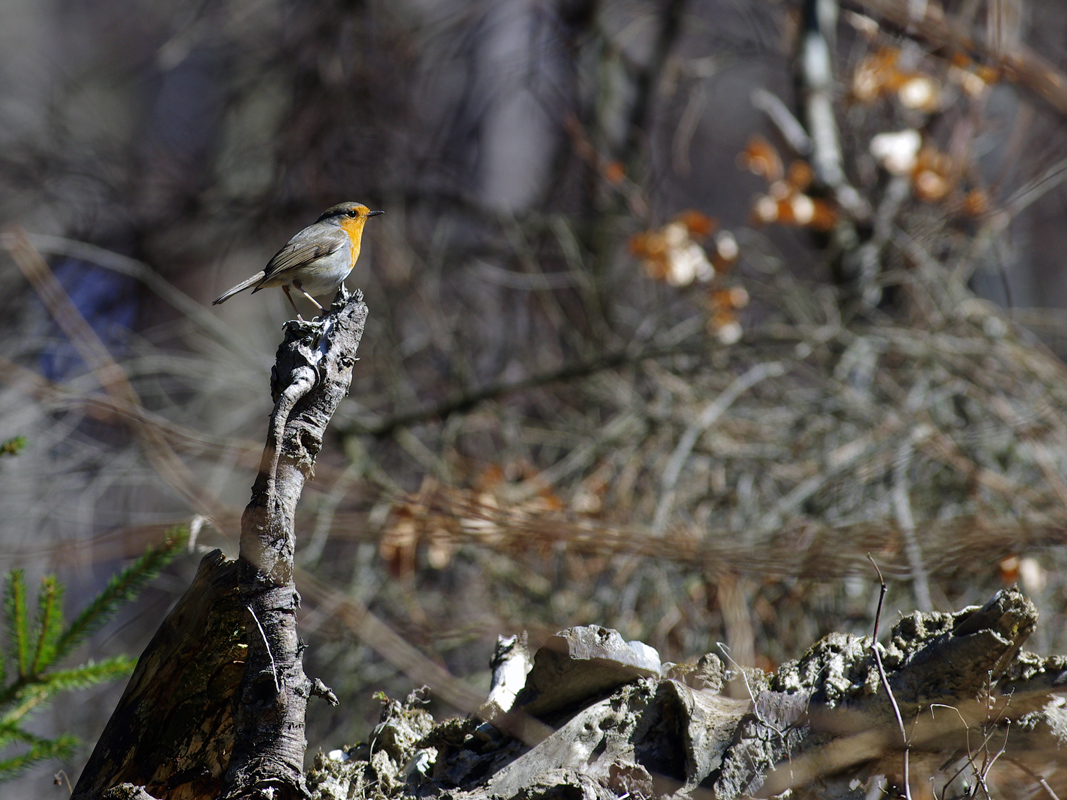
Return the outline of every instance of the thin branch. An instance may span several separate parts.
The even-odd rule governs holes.
[[[752,91],[751,100],[754,107],[764,112],[796,154],[803,157],[809,156],[813,149],[812,139],[799,121],[780,98],[775,94],[764,88],[760,87]]]
[[[806,119],[811,139],[812,166],[819,181],[832,190],[838,202],[854,220],[865,220],[871,215],[869,204],[850,183],[844,171],[844,161],[833,102],[835,85],[830,43],[837,15],[836,0],[805,0],[803,4],[804,27],[799,60],[805,94],[803,99]]]
[[[107,393],[117,404],[136,409],[144,408],[140,398],[124,370],[113,358],[102,341],[69,297],[62,285],[21,228],[13,228],[2,233],[2,242],[53,318]],[[142,423],[132,415],[127,418],[135,435],[140,439],[146,457],[166,483],[205,517],[213,519],[218,510],[216,498],[203,487],[155,426]]]
[[[519,380],[495,381],[432,405],[397,414],[373,425],[355,423],[342,430],[343,435],[369,435],[384,439],[394,434],[396,430],[433,420],[443,421],[456,414],[471,410],[481,403],[501,398],[511,394],[552,384],[586,377],[627,364],[635,364],[645,360],[706,350],[710,347],[705,339],[676,345],[662,346],[626,347],[589,360],[566,364],[555,370]]]
[[[246,604],[245,607],[255,622],[263,641],[265,647],[270,658],[271,668],[275,683],[276,691],[280,694],[282,689],[280,679],[278,675],[277,666],[266,633],[255,612],[251,606]]]
[[[903,3],[898,0],[844,0],[850,5],[882,19],[912,37],[940,49],[965,54],[981,63],[993,64],[1001,68],[1009,79],[1026,89],[1062,116],[1067,116],[1067,76],[1052,63],[1022,45],[1017,45],[1012,49],[1001,52],[971,38],[960,21],[944,14],[941,3],[924,3],[920,13],[916,14],[909,3]]]
[[[785,368],[779,361],[756,365],[737,378],[717,397],[704,408],[699,417],[683,433],[663,472],[661,479],[661,493],[651,529],[658,535],[662,534],[673,506],[677,481],[683,467],[700,435],[716,422],[729,407],[745,392],[763,380],[785,374]]]
[[[1054,800],[1061,800],[1057,794],[1049,784],[1046,779],[1029,768],[1026,764],[1019,760],[1014,758],[1009,758],[1008,761],[1032,777],[1048,794]]]
[[[913,446],[910,439],[905,439],[898,448],[892,475],[892,498],[894,513],[903,535],[906,554],[912,571],[912,580],[918,608],[923,611],[929,611],[933,608],[927,571],[924,565],[920,546],[916,535],[915,524],[909,493],[908,472],[913,454]]]
[[[901,738],[904,744],[903,775],[905,797],[911,800],[910,785],[910,744],[899,707],[890,685],[882,662],[878,640],[878,630],[885,596],[887,591],[887,587],[879,567],[872,555],[868,554],[868,558],[878,574],[880,589],[872,636],[871,650],[879,675],[880,681],[890,701]]]
[[[161,276],[159,272],[146,263],[89,243],[67,238],[43,234],[27,234],[27,238],[38,251],[87,262],[114,272],[134,278],[176,309],[199,325],[215,333],[223,341],[232,341],[232,330],[203,304],[183,292]]]

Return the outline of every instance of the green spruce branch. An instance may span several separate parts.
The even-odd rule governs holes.
[[[8,572],[3,589],[2,624],[5,630],[6,647],[0,650],[0,754],[8,747],[22,750],[14,755],[0,760],[0,784],[35,763],[46,759],[70,756],[77,742],[72,736],[62,735],[53,739],[38,737],[21,726],[32,712],[39,709],[59,694],[122,678],[132,673],[136,660],[124,655],[84,663],[74,668],[54,669],[55,665],[118,612],[182,550],[187,538],[187,530],[175,529],[167,533],[161,546],[147,549],[145,554],[110,579],[104,589],[67,625],[64,621],[63,608],[64,588],[53,575],[42,578],[33,614],[23,571],[15,569]],[[10,441],[0,444],[0,454],[9,452]]]
[[[145,553],[125,569],[111,578],[106,586],[57,638],[54,649],[54,659],[63,657],[93,632],[112,618],[123,605],[135,598],[145,584],[153,580],[183,547],[187,539],[187,529],[177,528],[167,532],[163,543],[157,548],[148,548]]]

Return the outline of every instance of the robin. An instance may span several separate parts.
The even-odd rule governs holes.
[[[385,213],[354,202],[343,202],[326,210],[313,225],[308,226],[292,237],[286,245],[272,257],[264,269],[230,289],[213,301],[213,306],[250,287],[255,287],[252,293],[280,285],[297,314],[297,319],[302,319],[290,293],[290,285],[308,298],[321,312],[325,309],[311,296],[325,294],[341,286],[354,267],[360,253],[362,232],[367,219]]]

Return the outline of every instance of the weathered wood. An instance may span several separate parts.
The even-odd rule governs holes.
[[[187,800],[218,795],[233,745],[233,698],[240,681],[247,648],[234,631],[239,629],[240,610],[236,562],[228,561],[218,549],[205,556],[191,585],[148,644],[118,705],[101,736],[74,790],[74,800],[97,798],[107,789],[124,783],[144,786],[150,795],[176,800]]]
[[[242,523],[239,559],[231,563],[218,550],[205,557],[194,581],[143,653],[134,674],[73,793],[78,800],[124,795],[143,787],[140,795],[182,800],[271,796],[277,800],[307,796],[303,773],[306,703],[311,693],[329,694],[323,687],[317,691],[303,671],[295,618],[300,599],[294,584],[295,508],[306,480],[311,477],[326,427],[349,388],[357,350],[368,313],[359,293],[353,298],[340,295],[322,322],[288,322],[270,382],[275,404],[261,466]]]
[[[259,473],[242,519],[238,576],[248,657],[234,711],[234,748],[225,778],[224,798],[272,796],[275,800],[307,796],[303,773],[305,713],[312,686],[302,668],[301,645],[295,625],[300,599],[293,579],[295,546],[295,509],[306,480],[310,478],[330,419],[349,390],[357,351],[367,317],[367,308],[358,294],[350,303],[336,304],[320,323],[289,322],[272,371],[271,387],[275,405]]]

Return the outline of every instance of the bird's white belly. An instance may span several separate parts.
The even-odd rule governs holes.
[[[351,271],[352,266],[347,246],[307,264],[301,271],[301,276],[297,281],[303,290],[312,295],[322,295],[333,291],[342,283]]]

